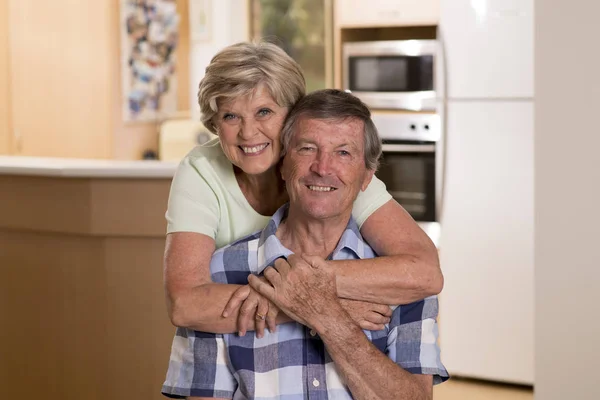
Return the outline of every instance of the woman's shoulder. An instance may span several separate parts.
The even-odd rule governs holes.
[[[189,153],[185,156],[184,161],[188,161],[192,163],[198,161],[206,160],[210,161],[224,158],[225,156],[220,145],[219,138],[215,137],[200,145],[195,146]]]
[[[232,169],[230,162],[225,155],[222,149],[218,138],[214,138],[203,144],[196,146],[184,157],[180,164],[179,169],[193,169],[197,173],[201,175],[216,173],[219,175],[227,174],[231,173]]]

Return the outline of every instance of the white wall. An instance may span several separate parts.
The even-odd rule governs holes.
[[[197,100],[197,96],[198,84],[204,75],[205,69],[214,55],[225,46],[249,39],[248,12],[248,0],[209,0],[210,7],[208,7],[210,22],[210,35],[209,40],[196,41],[192,38],[190,42],[191,51],[190,62],[190,101],[192,117],[195,121],[200,119],[200,112]],[[190,12],[193,12],[193,0],[190,4]],[[193,32],[194,28],[190,25],[190,31]]]
[[[535,199],[536,220],[535,229],[536,301],[535,398],[541,400],[586,399],[600,399],[600,385],[596,376],[600,362],[600,191],[600,23],[600,2],[596,0],[580,0],[560,1],[536,0],[535,75],[536,110],[535,123]]]

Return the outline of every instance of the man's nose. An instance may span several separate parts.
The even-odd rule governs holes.
[[[247,140],[250,139],[257,134],[258,130],[258,124],[252,119],[243,119],[240,128],[239,136],[243,139]]]
[[[331,155],[328,153],[319,151],[316,156],[311,166],[311,171],[321,176],[325,176],[331,174],[331,169],[332,165],[331,161]]]

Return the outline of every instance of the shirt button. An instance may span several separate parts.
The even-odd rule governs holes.
[[[310,333],[310,335],[314,337],[316,334],[316,332],[315,331],[311,329],[309,333]]]
[[[316,379],[314,379],[312,383],[314,387],[318,387],[320,384],[320,382]]]

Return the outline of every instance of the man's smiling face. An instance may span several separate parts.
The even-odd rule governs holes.
[[[364,124],[360,119],[328,120],[301,118],[298,122],[287,153],[284,158],[281,172],[286,184],[292,206],[297,207],[308,217],[319,219],[330,218],[351,213],[354,201],[360,190],[365,190],[375,172],[365,167],[364,144]]]

